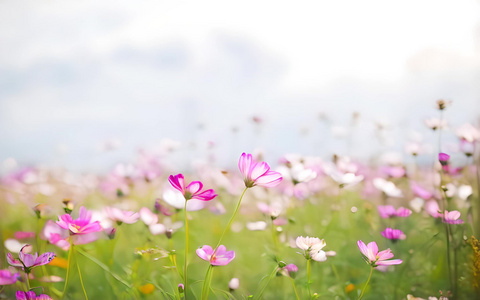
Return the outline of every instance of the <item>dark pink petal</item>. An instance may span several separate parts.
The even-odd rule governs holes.
[[[203,184],[199,181],[192,181],[186,188],[187,191],[191,194],[193,195],[199,192],[203,188]]]
[[[7,269],[3,270],[0,270],[0,285],[8,285],[12,284],[16,282],[19,276],[19,274],[17,273],[12,275],[10,271]]]
[[[185,189],[184,178],[183,174],[178,174],[174,176],[172,175],[170,175],[168,180],[173,187],[178,190],[183,194],[185,193]]]
[[[397,209],[395,215],[398,217],[407,217],[411,215],[412,213],[412,211],[410,209],[402,207],[401,207]]]
[[[34,266],[39,266],[47,264],[55,257],[55,254],[52,252],[46,252],[42,254],[35,260]]]
[[[386,205],[388,206],[378,206],[377,208],[380,215],[380,217],[385,218],[390,218],[390,217],[395,215],[396,211],[394,207],[390,205]]]
[[[16,299],[19,300],[27,300],[27,296],[26,296],[25,292],[21,291],[17,291],[16,294]]]
[[[449,155],[445,153],[439,153],[438,158],[440,162],[446,162],[450,159],[450,155]]]
[[[36,300],[51,300],[53,299],[49,296],[45,294],[42,294],[38,296],[37,295]]]
[[[216,197],[217,195],[212,188],[208,190],[204,191],[198,194],[193,196],[192,199],[196,199],[204,201],[209,201]]]
[[[69,224],[73,223],[73,221],[72,217],[68,214],[65,214],[59,217],[59,221],[56,222],[57,225],[64,229],[69,230]]]

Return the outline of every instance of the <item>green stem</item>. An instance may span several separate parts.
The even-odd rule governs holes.
[[[88,298],[84,285],[81,273],[80,267],[78,261],[77,264],[77,268],[78,272],[81,285],[82,289],[84,293],[85,299],[88,300]],[[73,249],[72,247],[72,251],[76,251]]]
[[[213,266],[211,265],[209,265],[209,269],[208,267],[205,277],[204,282],[202,289],[202,295],[201,299],[204,300],[208,299],[208,297],[210,290],[211,283],[213,275]]]
[[[185,203],[184,211],[185,219],[185,253],[184,272],[184,290],[185,300],[187,297],[187,286],[188,282],[187,271],[187,261],[188,257],[189,241],[189,230],[188,223],[187,208],[187,204],[188,200],[186,200]]]
[[[308,259],[307,262],[307,283],[308,297],[310,300],[312,296],[311,293],[310,287],[311,281],[311,259]]]
[[[30,291],[30,286],[29,277],[29,273],[25,273],[26,277],[27,292],[28,291]]]
[[[371,279],[373,273],[374,267],[371,267],[370,273],[367,281],[358,299],[359,300],[361,300],[362,299],[368,285]]]
[[[300,297],[299,297],[295,282],[295,280],[291,277],[289,277],[291,281],[295,294],[297,300],[300,300]]]
[[[66,276],[65,283],[62,295],[62,299],[63,299],[67,290],[68,285],[69,281],[70,274],[73,262],[72,256],[73,248],[74,247],[72,241],[70,237],[70,246],[68,256],[68,263]]]
[[[259,292],[254,295],[253,299],[262,299],[262,296],[267,286],[273,277],[275,277],[276,274],[278,269],[278,265],[276,265],[272,272],[264,282],[261,286]]]
[[[226,233],[230,228],[233,221],[238,211],[242,200],[245,193],[248,188],[247,186],[242,193],[240,198],[234,211],[224,231],[223,232],[221,237],[215,248],[215,249],[219,247],[217,246],[220,246],[223,239]]]
[[[279,243],[277,234],[276,227],[272,219],[271,228],[272,233],[272,237],[274,244],[274,248],[277,253],[279,248]]]

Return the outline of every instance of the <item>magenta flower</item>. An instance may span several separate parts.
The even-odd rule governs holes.
[[[271,171],[269,165],[265,162],[255,162],[250,154],[243,153],[239,160],[239,168],[243,176],[246,187],[249,188],[257,185],[260,186],[269,188],[277,185],[281,182],[283,178],[281,174],[275,171]]]
[[[202,259],[210,262],[211,266],[219,266],[226,265],[232,261],[235,257],[235,251],[226,251],[226,247],[223,245],[221,245],[214,251],[211,246],[205,245],[200,248],[196,250],[197,255]]]
[[[0,285],[8,285],[13,284],[20,278],[20,274],[18,273],[13,274],[7,269],[3,269],[5,270],[0,270]]]
[[[444,223],[453,224],[461,224],[465,222],[461,219],[459,219],[461,214],[459,211],[448,211],[446,209],[443,215],[443,221]]]
[[[44,265],[49,263],[56,255],[52,252],[47,252],[39,256],[38,256],[37,252],[33,255],[26,253],[32,249],[32,246],[27,244],[20,249],[19,255],[19,259],[14,259],[11,253],[7,253],[7,260],[9,264],[15,267],[21,267],[28,275],[33,267]]]
[[[363,242],[360,239],[357,244],[366,262],[373,267],[382,266],[395,265],[400,264],[403,262],[401,259],[397,259],[389,260],[394,257],[394,256],[390,249],[387,249],[379,252],[376,242],[371,242],[367,245]]]
[[[174,176],[170,175],[168,180],[173,187],[182,193],[186,200],[195,199],[205,201],[209,201],[217,196],[213,189],[202,191],[203,185],[200,181],[192,181],[189,185],[185,187],[184,177],[183,174],[178,174]]]
[[[385,205],[387,206],[378,206],[377,208],[379,213],[382,218],[401,217],[407,217],[411,215],[412,211],[409,209],[402,207],[401,207],[397,209],[390,205]]]
[[[444,166],[448,164],[448,160],[450,159],[450,155],[449,155],[445,153],[439,153],[438,158],[442,166]]]
[[[42,294],[37,297],[34,291],[22,292],[24,291],[17,291],[16,294],[16,299],[19,300],[52,300],[52,298],[45,294]]]
[[[79,211],[79,218],[75,220],[68,214],[65,214],[59,217],[59,221],[55,222],[63,229],[69,230],[71,235],[82,235],[90,233],[102,231],[103,229],[98,221],[93,222],[91,221],[92,213],[82,206]]]
[[[398,229],[387,228],[380,234],[384,237],[393,241],[403,240],[407,237],[406,236],[402,231]]]

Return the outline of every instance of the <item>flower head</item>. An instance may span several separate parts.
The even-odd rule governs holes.
[[[239,160],[239,168],[244,178],[245,186],[249,188],[255,186],[269,187],[273,187],[277,185],[281,182],[283,178],[281,174],[275,171],[271,171],[269,165],[265,162],[257,162],[253,159],[251,154],[243,153]]]
[[[232,261],[235,257],[235,251],[227,251],[225,246],[221,245],[214,251],[212,247],[208,245],[205,245],[200,248],[196,250],[197,255],[202,259],[210,262],[211,265],[215,266],[219,266],[226,265]]]
[[[91,222],[92,213],[82,206],[79,211],[79,217],[74,220],[69,214],[65,214],[59,217],[59,221],[56,222],[61,228],[69,230],[71,235],[82,235],[90,233],[102,231],[103,229],[98,221]]]
[[[438,158],[442,166],[443,166],[447,165],[450,158],[450,155],[449,155],[445,153],[439,153]]]
[[[397,259],[389,260],[394,257],[394,256],[390,249],[387,249],[379,252],[376,242],[371,242],[366,245],[360,239],[357,244],[366,262],[373,267],[382,266],[395,265],[400,264],[403,262],[401,259]]]
[[[195,199],[205,201],[209,201],[217,196],[213,189],[202,191],[203,185],[200,181],[192,181],[189,185],[185,187],[184,177],[183,174],[178,174],[176,175],[170,175],[168,180],[173,187],[182,193],[186,200]]]
[[[18,273],[13,274],[7,269],[2,269],[4,270],[0,270],[0,285],[8,285],[13,284],[20,278],[20,274]]]
[[[459,211],[448,211],[446,209],[443,215],[443,221],[444,223],[453,224],[461,224],[465,222],[461,219],[459,219],[461,214]]]
[[[7,260],[9,264],[15,267],[19,267],[23,268],[26,273],[30,273],[31,269],[34,267],[44,265],[49,263],[56,255],[52,252],[46,252],[39,256],[36,252],[34,255],[26,253],[32,249],[32,246],[27,244],[20,249],[19,255],[19,259],[14,259],[11,253],[7,253]]]
[[[402,240],[403,240],[407,237],[406,236],[402,231],[398,229],[387,228],[380,234],[384,237],[393,241]]]
[[[316,261],[322,262],[327,260],[327,256],[335,256],[336,254],[335,252],[331,251],[326,252],[322,250],[326,245],[325,241],[316,237],[308,237],[299,236],[296,240],[296,244],[298,248],[304,250],[304,255],[307,260],[312,259]]]
[[[24,291],[17,291],[16,294],[16,299],[19,300],[52,300],[52,298],[45,294],[42,294],[37,297],[34,291],[22,292]]]
[[[407,217],[411,215],[412,211],[409,209],[402,207],[401,207],[397,209],[390,205],[385,205],[387,206],[378,206],[377,208],[379,213],[382,218],[401,217]]]

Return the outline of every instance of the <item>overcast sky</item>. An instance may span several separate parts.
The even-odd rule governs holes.
[[[243,1],[235,3],[224,1],[12,1],[0,1],[0,162],[12,157],[22,164],[38,163],[56,165],[61,164],[73,170],[106,170],[116,162],[132,160],[137,149],[153,147],[166,138],[178,140],[189,146],[194,141],[197,151],[185,151],[183,161],[190,161],[204,155],[209,142],[214,142],[220,164],[227,165],[242,152],[261,147],[271,159],[290,152],[324,155],[334,153],[363,155],[381,150],[398,150],[415,130],[430,138],[422,119],[437,115],[433,103],[441,98],[453,101],[445,114],[453,127],[479,119],[480,110],[480,2],[471,0],[446,1],[430,0],[384,1],[380,0],[298,1],[287,3],[276,1]],[[345,141],[333,138],[331,125],[337,133],[348,127],[353,111],[360,112],[360,121],[349,150]],[[387,145],[371,142],[376,120],[391,123]],[[109,139],[120,139],[121,147],[113,153],[99,153],[99,144]],[[264,122],[258,127],[251,120],[252,116],[260,116]],[[330,121],[329,126],[319,120],[320,113],[326,114]],[[239,128],[235,135],[231,128]]]

